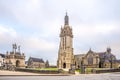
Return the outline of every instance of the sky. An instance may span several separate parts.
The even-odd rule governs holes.
[[[80,54],[87,53],[90,48],[94,51],[97,52],[105,52],[107,47],[110,47],[112,50],[112,54],[116,55],[117,59],[120,59],[120,4],[120,0],[0,0],[0,53],[6,54],[6,51],[10,52],[11,50],[12,52],[12,44],[15,43],[21,46],[21,52],[25,53],[26,59],[27,61],[29,57],[43,58],[44,61],[49,60],[50,65],[56,65],[58,54],[59,44],[60,40],[59,36],[60,32],[60,28],[64,26],[64,18],[66,11],[67,11],[69,18],[69,25],[72,27],[74,36],[73,41],[74,54]]]

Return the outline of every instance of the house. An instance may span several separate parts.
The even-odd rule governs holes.
[[[45,68],[45,62],[42,60],[44,59],[31,57],[28,59],[28,63],[27,67],[30,68]]]
[[[0,67],[3,66],[3,65],[5,61],[5,55],[0,53]]]

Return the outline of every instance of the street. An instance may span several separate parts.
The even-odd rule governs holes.
[[[77,75],[65,76],[44,76],[46,75],[42,76],[0,76],[0,80],[120,80],[120,73],[105,73],[103,74],[81,74]]]

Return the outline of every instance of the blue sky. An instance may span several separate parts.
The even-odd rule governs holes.
[[[91,47],[93,51],[97,52],[101,52],[106,51],[106,47],[111,47],[113,55],[114,54],[119,60],[120,58],[120,4],[120,0],[0,0],[0,52],[5,54],[7,52],[5,51],[10,51],[12,50],[12,46],[10,46],[14,43],[18,43],[16,44],[21,45],[21,51],[25,53],[26,57],[26,61],[30,56],[41,58],[45,60],[49,60],[50,64],[56,64],[57,59],[58,55],[59,41],[60,28],[64,25],[64,18],[66,10],[67,10],[69,16],[70,26],[72,26],[73,30],[73,34],[74,36],[73,40],[74,54],[80,54],[87,53],[87,52]]]

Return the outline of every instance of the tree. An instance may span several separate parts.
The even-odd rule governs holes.
[[[48,68],[49,68],[49,61],[47,60],[45,64],[45,67]]]

